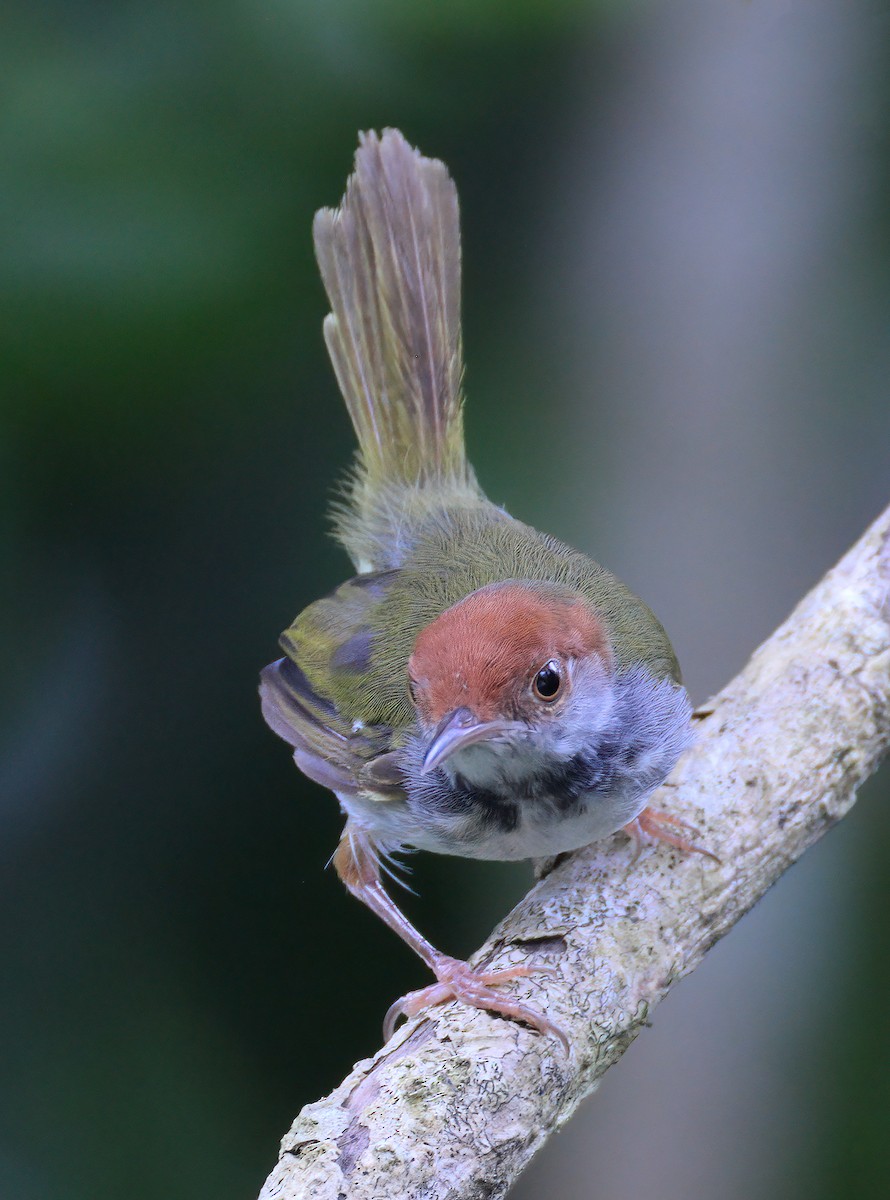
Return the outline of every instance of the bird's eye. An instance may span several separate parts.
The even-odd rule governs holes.
[[[562,675],[559,663],[552,659],[538,671],[533,680],[532,689],[535,696],[539,699],[546,701],[553,701],[560,692],[562,684]]]
[[[417,702],[416,682],[411,676],[407,676],[407,686],[412,703],[416,706]]]

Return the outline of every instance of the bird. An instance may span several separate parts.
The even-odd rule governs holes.
[[[325,343],[357,437],[357,459],[333,506],[334,535],[354,563],[355,575],[301,612],[279,638],[283,656],[261,671],[262,712],[270,728],[292,747],[297,768],[336,796],[347,821],[332,861],[342,882],[415,951],[435,976],[435,983],[399,998],[385,1016],[384,1033],[388,1040],[400,1019],[453,999],[568,1042],[559,1024],[502,989],[503,984],[550,968],[532,963],[495,971],[478,970],[439,951],[411,924],[382,883],[401,850],[414,849],[484,860],[534,860],[562,855],[625,830],[638,841],[648,835],[684,850],[697,850],[687,823],[646,806],[691,741],[691,706],[669,638],[648,606],[597,561],[510,516],[482,492],[465,451],[460,307],[461,253],[457,189],[444,164],[415,150],[397,129],[360,134],[353,171],[338,209],[320,209],[313,222],[314,249],[331,310],[322,323]]]

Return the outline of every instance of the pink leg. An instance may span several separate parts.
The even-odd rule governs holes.
[[[647,838],[662,841],[684,852],[700,854],[718,863],[720,859],[707,849],[694,843],[692,839],[699,837],[699,831],[686,822],[661,811],[647,807],[631,822],[624,826],[624,831],[635,844],[634,862],[638,857]]]
[[[457,999],[471,1006],[523,1022],[543,1033],[555,1035],[569,1054],[569,1043],[564,1031],[541,1014],[494,990],[495,985],[534,974],[552,973],[553,969],[546,964],[515,967],[491,972],[476,972],[466,962],[448,957],[435,949],[412,925],[381,885],[379,866],[373,844],[366,834],[347,823],[333,859],[335,869],[348,890],[364,903],[410,946],[435,974],[437,982],[426,988],[409,993],[395,1002],[388,1011],[384,1024],[384,1036],[388,1039],[392,1034],[399,1016],[411,1017],[426,1007]]]

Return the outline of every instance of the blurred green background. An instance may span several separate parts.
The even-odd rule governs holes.
[[[6,5],[1,15],[0,244],[0,639],[5,679],[0,712],[0,1196],[21,1200],[254,1196],[293,1115],[379,1045],[380,1021],[393,997],[425,981],[421,965],[324,870],[341,826],[334,798],[301,778],[259,716],[255,680],[294,613],[343,579],[350,567],[326,536],[326,505],[353,445],[320,336],[326,305],[310,251],[313,210],[340,198],[359,129],[395,125],[454,174],[462,201],[469,444],[484,487],[513,512],[601,557],[652,604],[673,636],[695,700],[718,688],[890,498],[890,87],[890,11],[877,3],[677,0],[670,4],[408,2],[64,3]],[[890,1191],[890,1020],[887,1016],[887,773],[864,790],[862,807],[803,861],[667,1004],[601,1092],[532,1167],[516,1196],[628,1200],[640,1196],[885,1197]],[[409,911],[442,949],[467,954],[529,882],[526,869],[417,856]]]

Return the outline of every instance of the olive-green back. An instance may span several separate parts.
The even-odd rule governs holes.
[[[556,584],[581,595],[605,625],[618,669],[643,662],[656,678],[668,676],[680,681],[679,668],[666,633],[649,608],[611,574],[592,559],[513,519],[488,502],[475,507],[444,511],[417,534],[414,546],[399,569],[354,578],[301,613],[280,640],[285,652],[299,665],[314,689],[333,703],[346,731],[358,723],[402,728],[414,720],[406,685],[406,666],[418,632],[449,607],[480,587],[508,579]]]

